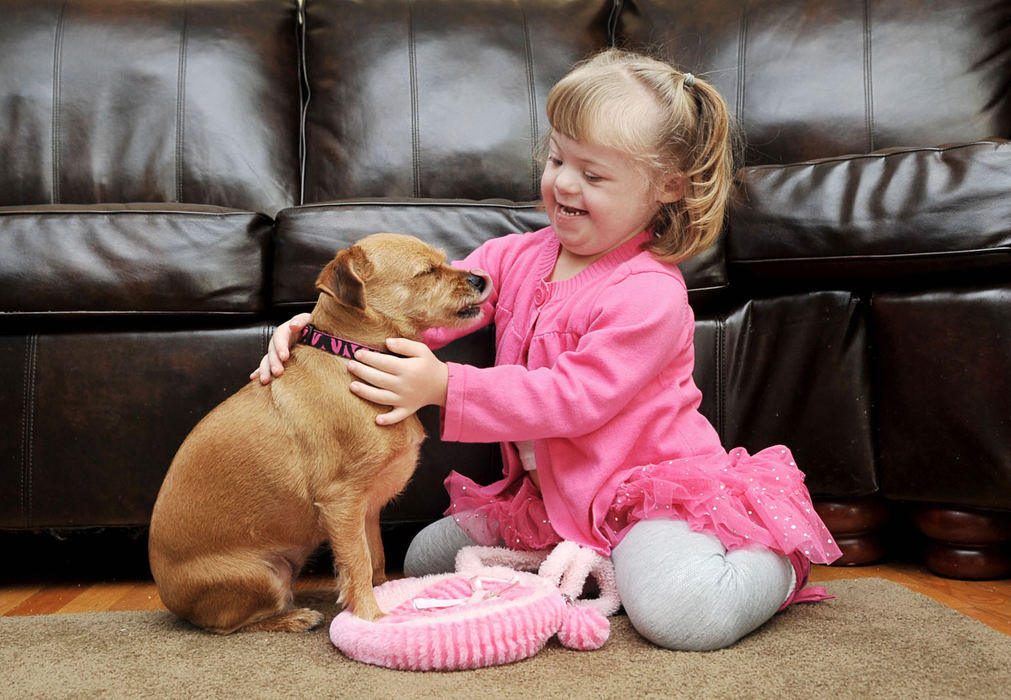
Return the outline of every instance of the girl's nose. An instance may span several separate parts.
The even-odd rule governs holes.
[[[555,181],[556,188],[560,191],[568,193],[573,193],[577,191],[578,187],[578,178],[570,168],[562,167],[557,174]]]

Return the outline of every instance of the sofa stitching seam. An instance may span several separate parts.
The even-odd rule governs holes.
[[[851,162],[866,159],[882,159],[898,157],[903,155],[919,153],[945,153],[965,149],[986,146],[1000,148],[1007,145],[1011,145],[1011,141],[994,137],[970,142],[939,146],[923,146],[899,147],[870,153],[830,156],[783,164],[765,164],[746,166],[740,170],[744,172],[767,170],[783,170],[793,168],[815,166],[825,164]]]
[[[34,441],[35,389],[37,374],[37,335],[28,335],[25,351],[23,382],[22,431],[21,446],[20,490],[20,503],[24,527],[32,527],[32,468],[34,459],[33,448]]]
[[[870,2],[864,0],[863,22],[864,26],[864,79],[865,101],[865,126],[867,134],[867,151],[874,151],[873,85],[872,62],[872,35]]]
[[[176,127],[176,148],[175,179],[176,201],[183,201],[183,170],[185,127],[185,86],[187,63],[188,37],[188,10],[186,0],[183,0],[181,33],[179,54],[177,84]]]
[[[410,81],[412,156],[413,191],[415,197],[421,197],[420,131],[419,116],[419,97],[418,92],[416,44],[414,30],[414,0],[408,3],[408,45]]]
[[[526,13],[520,5],[525,49],[526,75],[528,88],[531,141],[534,146],[531,150],[531,192],[536,194],[538,190],[538,168],[536,150],[538,138],[538,119],[536,99],[535,74],[533,63],[533,52],[528,23]]]
[[[307,154],[306,146],[307,142],[306,125],[312,93],[308,72],[308,59],[306,51],[306,11],[304,2],[298,2],[298,26],[296,30],[296,40],[299,45],[298,50],[300,58],[298,69],[299,77],[300,103],[301,102],[299,129],[299,186],[298,201],[299,205],[305,204],[305,189]]]
[[[738,124],[743,124],[745,91],[747,38],[748,26],[747,5],[742,3],[739,27],[738,56],[738,75],[736,95],[736,119]]]
[[[64,25],[64,20],[66,9],[66,2],[61,7],[57,22],[54,42],[53,65],[53,90],[52,99],[53,103],[52,126],[52,173],[51,202],[55,204],[60,202],[61,197],[59,181],[60,162],[61,90],[62,56]]]
[[[725,427],[725,395],[724,366],[726,354],[725,344],[726,340],[725,317],[719,316],[716,320],[716,338],[714,344],[714,358],[717,406],[715,411],[716,417],[716,428],[722,444],[725,439],[724,431]]]

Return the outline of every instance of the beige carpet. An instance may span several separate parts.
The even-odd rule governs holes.
[[[162,612],[97,613],[0,618],[0,698],[148,697],[153,698],[466,698],[470,700],[513,698],[1011,698],[1011,638],[892,582],[876,579],[834,581],[826,584],[836,600],[793,607],[730,649],[706,653],[670,652],[652,646],[636,635],[624,617],[612,618],[612,636],[603,649],[593,652],[568,651],[553,641],[536,657],[508,666],[453,673],[412,673],[375,668],[347,660],[329,644],[326,627],[305,635],[254,633],[221,638],[199,631]]]

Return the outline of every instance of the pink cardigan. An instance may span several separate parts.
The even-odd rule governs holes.
[[[433,349],[489,323],[495,323],[497,347],[495,366],[487,369],[450,362],[447,404],[443,416],[442,439],[455,441],[503,443],[505,478],[484,489],[490,497],[502,492],[525,474],[512,442],[532,440],[543,498],[552,525],[559,536],[609,554],[610,546],[600,527],[619,485],[636,466],[692,456],[725,453],[715,429],[698,411],[702,396],[691,377],[694,363],[694,321],[683,276],[676,266],[661,263],[642,248],[648,232],[628,241],[570,280],[548,283],[560,246],[550,227],[533,233],[512,235],[488,241],[458,264],[461,268],[486,270],[495,284],[478,323],[464,330],[436,329],[424,337]]]

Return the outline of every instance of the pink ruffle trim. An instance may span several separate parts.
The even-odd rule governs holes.
[[[728,550],[762,546],[787,555],[797,551],[814,563],[829,563],[842,555],[834,539],[815,511],[803,477],[787,447],[777,446],[750,455],[741,447],[724,454],[695,457],[636,467],[618,487],[605,518],[596,525],[613,547],[621,540],[630,527],[640,520],[662,517],[685,520],[693,530],[714,533]],[[482,487],[454,472],[446,481],[452,504],[448,512],[477,543],[487,545],[505,544],[512,549],[545,549],[560,541],[552,526],[539,493],[529,478],[523,478],[494,499],[484,495]]]

